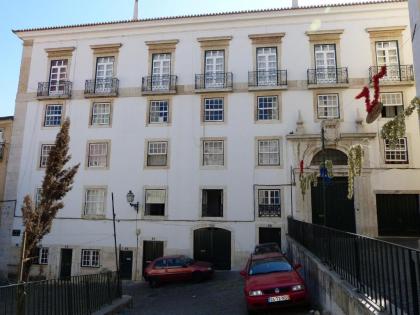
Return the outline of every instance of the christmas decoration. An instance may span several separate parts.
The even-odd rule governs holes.
[[[379,84],[379,80],[387,74],[386,66],[382,66],[380,72],[373,76],[372,80],[374,89],[374,98],[371,102],[370,97],[370,90],[366,85],[361,92],[354,98],[359,99],[363,97],[365,98],[366,109],[367,113],[366,122],[370,124],[378,118],[382,110],[383,104],[379,101],[380,91]]]
[[[304,174],[300,174],[299,178],[302,195],[303,199],[305,198],[306,191],[312,186],[316,187],[318,179],[317,180],[318,175],[316,172],[312,172],[305,175]]]
[[[360,176],[361,174],[363,159],[364,152],[362,146],[358,144],[356,145],[351,146],[348,155],[348,167],[349,165],[348,173],[348,193],[347,197],[348,199],[352,199],[353,195],[354,183],[354,177],[356,176]]]

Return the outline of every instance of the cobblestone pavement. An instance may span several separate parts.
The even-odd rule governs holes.
[[[123,287],[124,293],[133,296],[134,304],[133,309],[124,311],[121,315],[137,314],[146,315],[160,315],[164,314],[177,315],[214,315],[247,314],[245,302],[243,294],[243,281],[238,272],[227,272],[216,272],[212,280],[199,283],[190,283],[192,282],[166,284],[154,289],[149,288],[148,284],[144,282],[124,282]],[[304,315],[309,314],[309,308],[300,308],[298,309],[284,309],[274,312],[267,313],[265,312],[260,314]]]

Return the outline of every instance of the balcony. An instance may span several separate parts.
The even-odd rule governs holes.
[[[221,72],[213,72],[215,73],[195,74],[195,92],[207,92],[232,91],[233,87],[233,74],[230,72],[225,73]]]
[[[38,84],[37,95],[37,99],[66,99],[71,97],[72,87],[72,82],[68,81],[59,81],[58,83],[44,82],[39,82]]]
[[[85,82],[85,92],[84,90],[85,97],[109,97],[118,95],[119,81],[117,78],[107,78],[103,79],[87,80]]]
[[[142,92],[144,95],[159,94],[174,94],[178,91],[176,90],[177,80],[177,75],[151,75],[153,76],[142,77]]]
[[[336,67],[321,67],[323,68],[307,69],[307,80],[308,88],[333,87],[347,87],[349,82],[348,77],[348,67],[342,67],[338,68]]]
[[[280,205],[261,205],[261,203],[258,207],[258,213],[259,217],[280,217],[281,215],[281,210]]]
[[[250,71],[248,74],[248,86],[250,90],[262,90],[283,89],[287,89],[287,70],[273,70],[271,71]]]
[[[406,84],[410,85],[414,83],[414,76],[413,65],[387,65],[387,75],[381,79],[380,78],[380,83],[387,85],[397,85]],[[380,72],[381,68],[380,66],[371,66],[369,69],[369,79],[370,83],[373,83],[373,76]]]

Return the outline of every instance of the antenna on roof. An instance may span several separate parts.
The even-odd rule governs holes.
[[[298,8],[299,7],[299,3],[297,2],[300,0],[292,0],[292,8]]]
[[[138,20],[138,0],[135,0],[134,5],[133,20]]]

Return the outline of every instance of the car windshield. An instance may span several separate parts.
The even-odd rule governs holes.
[[[255,249],[255,254],[261,254],[273,252],[280,252],[280,249],[278,245],[276,244],[267,244],[263,245],[258,245]]]
[[[293,270],[292,266],[283,258],[274,258],[276,259],[272,259],[266,260],[268,259],[253,261],[250,267],[249,271],[249,275],[255,275],[272,273],[281,272],[289,272]]]

